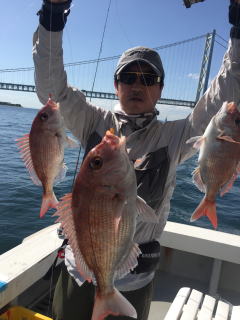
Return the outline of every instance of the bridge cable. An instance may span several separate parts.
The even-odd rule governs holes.
[[[106,61],[111,60],[119,59],[121,55],[117,55],[113,56],[100,58],[96,59],[85,60],[74,62],[70,62],[63,65],[66,67],[74,66],[78,65],[87,64],[93,63]],[[204,34],[199,36],[190,38],[190,39],[183,40],[169,44],[156,47],[152,48],[157,51],[175,46],[177,46],[181,44],[183,44],[204,38],[206,37],[206,34]],[[0,69],[0,73],[11,72],[25,71],[29,71],[34,70],[34,67],[17,67],[19,68],[14,68]],[[226,40],[222,38],[225,42],[227,42]]]
[[[226,49],[227,49],[227,46],[226,46],[215,39],[215,42],[219,45]]]
[[[217,33],[216,32],[216,36],[217,36],[223,41],[227,44],[229,42],[221,36]]]

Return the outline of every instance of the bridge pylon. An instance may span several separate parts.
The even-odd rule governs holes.
[[[212,33],[207,33],[206,38],[205,46],[203,56],[198,86],[195,101],[197,102],[207,89],[211,65],[213,51],[216,33],[216,32],[215,28]]]

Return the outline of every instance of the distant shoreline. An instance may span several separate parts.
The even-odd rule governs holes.
[[[0,101],[0,106],[8,106],[12,107],[10,106],[18,107],[22,107],[22,105],[21,104],[17,104],[6,102],[4,102]]]

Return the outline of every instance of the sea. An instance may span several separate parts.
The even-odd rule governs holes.
[[[27,170],[20,156],[19,150],[16,144],[16,139],[21,137],[30,131],[32,122],[38,111],[37,109],[25,108],[10,106],[4,106],[0,105],[0,235],[0,254],[20,244],[22,239],[39,230],[45,227],[55,223],[57,217],[53,217],[54,209],[50,210],[43,218],[39,218],[39,213],[41,205],[42,189],[32,183]],[[208,219],[204,217],[194,223],[190,223],[190,218],[192,213],[203,197],[203,193],[200,192],[193,183],[191,173],[197,165],[197,155],[178,167],[177,172],[176,187],[171,202],[171,208],[169,216],[169,221],[213,229]],[[216,230],[240,235],[240,183],[238,179],[230,191],[222,197],[217,197],[218,229]],[[58,198],[71,191],[75,171],[76,171],[78,155],[82,158],[83,150],[78,148],[70,149],[65,149],[65,161],[68,167],[67,174],[65,180],[54,187],[55,193]]]

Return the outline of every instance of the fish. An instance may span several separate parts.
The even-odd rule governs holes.
[[[43,217],[49,208],[56,208],[58,201],[53,190],[53,186],[65,178],[67,167],[64,161],[64,150],[65,146],[69,146],[73,147],[78,144],[71,138],[66,136],[62,117],[60,113],[59,106],[50,97],[45,106],[40,109],[32,123],[31,129],[29,134],[25,134],[23,137],[16,139],[23,160],[28,170],[33,183],[43,188],[42,203],[40,211],[40,217]]]
[[[214,228],[217,229],[218,223],[216,208],[216,198],[218,194],[223,195],[230,190],[240,172],[240,111],[237,103],[225,101],[219,111],[213,116],[206,129],[203,136],[194,137],[189,139],[186,143],[194,143],[193,147],[199,150],[198,162],[199,166],[193,171],[193,181],[200,191],[204,192],[205,194],[202,200],[193,213],[190,220],[192,222],[203,216],[207,216]]]
[[[151,223],[157,223],[158,220],[154,210],[147,205],[145,201],[137,196],[137,187],[135,171],[126,151],[126,138],[116,136],[112,130],[107,130],[101,142],[88,153],[81,166],[74,184],[72,193],[67,194],[62,198],[54,215],[58,216],[57,222],[61,222],[61,227],[68,239],[74,255],[78,272],[84,279],[96,285],[95,301],[91,320],[102,320],[109,314],[116,315],[123,315],[136,318],[137,314],[135,309],[114,286],[114,281],[124,276],[138,264],[137,259],[141,251],[133,239],[136,227],[136,216]]]

